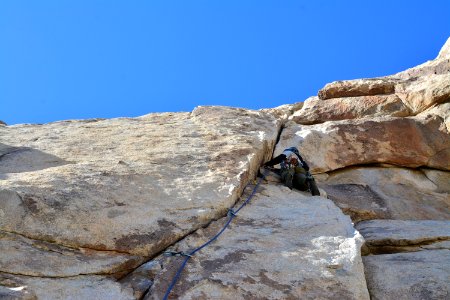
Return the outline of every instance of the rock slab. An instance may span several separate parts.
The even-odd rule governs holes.
[[[171,299],[365,299],[369,299],[364,277],[360,254],[360,248],[363,241],[359,234],[353,227],[349,219],[330,200],[320,197],[312,197],[306,193],[297,192],[280,185],[269,184],[261,186],[261,191],[251,200],[251,204],[242,209],[226,231],[212,244],[198,252],[188,263],[178,283],[170,295]],[[156,277],[154,285],[145,299],[161,299],[165,292],[183,258],[165,258],[162,263],[164,270]],[[214,223],[190,236],[175,246],[174,250],[189,252],[204,243],[221,229],[226,219]]]
[[[341,170],[328,173],[327,177],[319,180],[319,186],[327,192],[329,198],[335,202],[345,213],[350,215],[355,223],[365,220],[376,219],[419,220],[450,220],[450,215],[449,172],[429,169],[416,170],[389,166],[385,167],[361,167],[345,168]]]
[[[426,250],[428,251],[367,256],[363,257],[369,291],[372,300],[416,300],[431,299],[442,300],[449,299],[450,291],[450,250]]]
[[[313,173],[321,173],[356,165],[383,163],[412,168],[427,167],[450,171],[450,136],[442,119],[434,114],[423,117],[409,117],[405,118],[387,117],[326,122],[322,124],[307,126],[298,125],[292,122],[287,124],[277,145],[274,155],[278,155],[286,148],[296,145],[309,164]]]
[[[356,225],[356,229],[362,234],[365,240],[365,245],[371,253],[416,251],[421,250],[421,246],[426,246],[437,242],[450,241],[450,221],[423,220],[419,221],[403,220],[371,220],[361,222]]]

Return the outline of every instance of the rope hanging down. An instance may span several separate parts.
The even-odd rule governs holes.
[[[177,272],[167,290],[165,294],[163,299],[167,300],[170,293],[173,288],[177,282],[182,272],[188,261],[194,254],[210,244],[220,236],[225,230],[231,222],[237,215],[237,214],[243,207],[249,203],[249,202],[254,196],[263,178],[265,178],[266,170],[259,179],[252,192],[246,200],[242,204],[237,210],[233,211],[232,207],[228,211],[228,220],[220,231],[208,241],[199,247],[195,249],[188,253],[181,252],[167,251],[164,254],[167,256],[184,256],[185,258],[183,262],[177,271]],[[245,190],[247,186],[243,189]]]

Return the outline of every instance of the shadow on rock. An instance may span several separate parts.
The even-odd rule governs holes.
[[[0,173],[18,173],[36,171],[68,164],[70,164],[70,162],[64,160],[54,155],[29,147],[16,147],[10,146],[0,143]]]

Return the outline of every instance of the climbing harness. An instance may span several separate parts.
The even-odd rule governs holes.
[[[314,178],[312,174],[308,171],[307,170],[305,174],[306,178],[306,184],[308,187],[309,192],[313,195],[311,196],[320,196],[320,192],[318,188]],[[265,169],[270,171],[278,175],[281,175],[281,169],[279,169],[272,167],[265,167]]]
[[[241,205],[238,209],[234,210],[231,208],[229,208],[227,214],[228,220],[219,232],[208,241],[204,243],[204,244],[193,250],[188,253],[172,251],[168,251],[164,252],[164,256],[180,256],[185,257],[183,262],[177,271],[163,298],[165,300],[167,300],[170,293],[180,277],[182,272],[188,261],[194,254],[207,246],[217,239],[226,229],[234,218],[235,218],[240,210],[246,205],[247,205],[254,196],[261,182],[265,177],[267,173],[265,170],[264,172],[257,182],[251,193],[245,201]],[[244,187],[244,191],[247,188],[248,184]]]

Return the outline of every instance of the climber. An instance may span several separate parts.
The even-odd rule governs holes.
[[[294,187],[302,191],[305,191],[309,189],[306,181],[307,179],[309,168],[308,164],[304,161],[296,147],[291,147],[284,150],[282,154],[281,154],[269,161],[264,164],[264,168],[268,168],[277,173],[281,176],[282,181],[285,185],[291,189]],[[280,163],[281,169],[277,169],[271,168],[274,166]]]

